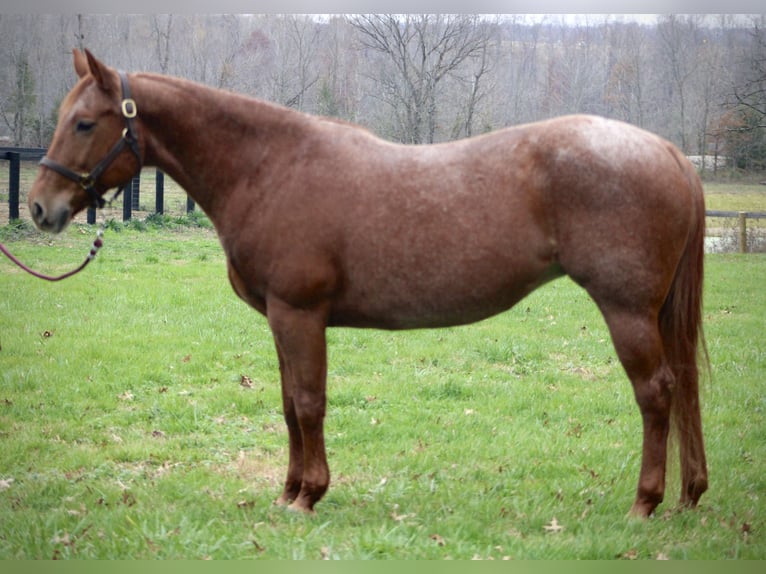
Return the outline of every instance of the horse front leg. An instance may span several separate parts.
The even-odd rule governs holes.
[[[277,299],[270,299],[267,304],[267,315],[277,349],[280,367],[284,415],[289,435],[289,459],[287,476],[283,492],[276,502],[304,512],[311,512],[328,488],[330,476],[326,457],[323,426],[326,409],[326,342],[325,333],[327,312],[321,307],[314,309],[296,309]]]
[[[287,506],[299,497],[303,474],[303,441],[292,395],[290,391],[291,385],[279,345],[276,345],[281,381],[283,409],[283,414],[288,431],[289,449],[288,469],[283,491],[279,498],[274,502],[278,505]]]

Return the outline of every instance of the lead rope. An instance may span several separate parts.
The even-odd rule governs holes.
[[[37,272],[27,266],[10,253],[4,244],[0,243],[0,250],[4,254],[14,263],[23,270],[35,277],[52,282],[63,280],[76,274],[83,270],[95,257],[99,250],[103,245],[103,240],[104,228],[103,225],[97,230],[97,236],[88,255],[81,265],[73,270],[58,276],[51,276]]]
[[[86,258],[78,267],[68,272],[58,276],[50,276],[36,271],[27,266],[18,259],[0,242],[0,251],[10,259],[15,264],[23,270],[37,278],[52,282],[63,280],[76,274],[83,270],[96,256],[103,245],[103,237],[106,224],[106,219],[101,211],[101,222],[96,237]],[[106,207],[111,206],[112,203],[124,188],[124,186],[118,189],[109,200],[105,202]]]

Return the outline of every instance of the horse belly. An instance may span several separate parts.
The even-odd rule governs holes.
[[[482,320],[509,309],[537,287],[561,274],[551,254],[543,257],[527,254],[522,258],[490,256],[471,260],[458,257],[446,257],[437,250],[425,257],[410,255],[367,269],[367,273],[359,273],[348,275],[343,293],[334,303],[330,318],[331,324],[355,327],[368,327],[392,329],[432,328],[466,324]]]
[[[379,197],[376,210],[356,212],[346,231],[342,261],[342,287],[330,318],[340,324],[397,329],[441,327],[475,322],[507,310],[536,287],[556,275],[556,248],[549,222],[539,215],[535,194],[515,193],[510,181],[499,176],[480,178],[470,176],[467,168],[451,176],[430,174],[428,180]],[[441,187],[427,187],[435,181],[440,181]],[[380,197],[395,198],[383,203]],[[488,168],[477,172],[491,173]]]

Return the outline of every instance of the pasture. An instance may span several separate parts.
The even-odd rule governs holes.
[[[678,468],[671,469],[666,500],[648,521],[629,520],[641,450],[640,416],[629,383],[615,355],[604,323],[587,294],[565,278],[546,285],[504,315],[467,327],[401,332],[341,329],[329,331],[327,446],[333,484],[312,517],[271,506],[281,489],[287,456],[287,436],[282,418],[277,361],[266,320],[237,299],[227,283],[223,254],[211,229],[137,230],[117,224],[107,231],[104,247],[87,271],[60,284],[48,284],[23,274],[2,260],[0,274],[0,559],[129,559],[178,558],[255,559],[295,558],[722,559],[766,558],[766,343],[764,339],[766,260],[763,255],[708,255],[704,320],[713,371],[701,398],[711,485],[696,511],[677,512]],[[23,260],[45,272],[63,272],[80,263],[89,248],[94,230],[76,225],[56,239],[21,229],[2,228],[0,238]]]

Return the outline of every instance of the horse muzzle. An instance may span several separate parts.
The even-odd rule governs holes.
[[[55,197],[49,201],[45,201],[41,198],[36,198],[31,193],[29,201],[29,207],[32,219],[36,225],[40,230],[56,234],[64,230],[68,225],[72,218],[73,212],[68,203],[61,198]]]

